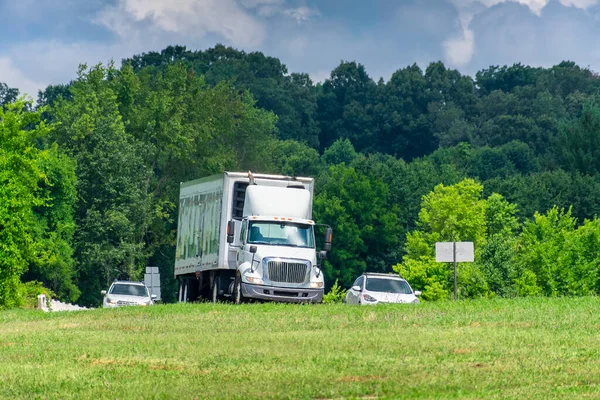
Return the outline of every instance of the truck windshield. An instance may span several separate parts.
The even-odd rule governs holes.
[[[312,226],[303,224],[274,222],[255,221],[249,223],[248,243],[253,244],[262,244],[286,246],[314,248],[314,236]]]

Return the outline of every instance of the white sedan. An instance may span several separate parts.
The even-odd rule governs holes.
[[[394,274],[366,273],[358,277],[346,294],[345,302],[349,304],[374,305],[380,303],[419,303],[418,296],[422,293],[419,291],[413,291],[407,281],[399,276]]]

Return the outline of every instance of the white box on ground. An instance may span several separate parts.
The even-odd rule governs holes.
[[[456,261],[454,258],[454,249],[453,242],[436,242],[436,262],[474,262],[474,247],[473,242],[456,242]]]

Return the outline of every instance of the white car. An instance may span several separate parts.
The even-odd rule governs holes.
[[[345,303],[351,304],[372,305],[380,303],[419,303],[418,296],[422,293],[419,291],[413,291],[406,280],[395,274],[366,273],[357,278],[356,280],[348,291],[345,299]]]
[[[112,308],[126,306],[145,306],[152,305],[157,296],[153,294],[152,296],[143,282],[125,281],[114,281],[107,293],[106,289],[100,292],[104,295],[103,306],[105,308]]]

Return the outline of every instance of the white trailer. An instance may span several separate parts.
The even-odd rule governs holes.
[[[192,301],[204,299],[216,300],[229,298],[239,304],[246,298],[293,302],[322,302],[324,282],[318,259],[323,260],[331,246],[331,229],[326,226],[324,248],[317,256],[315,237],[315,223],[312,218],[313,178],[308,178],[233,172],[221,174],[181,184],[175,267],[175,278],[179,280],[179,301]]]

